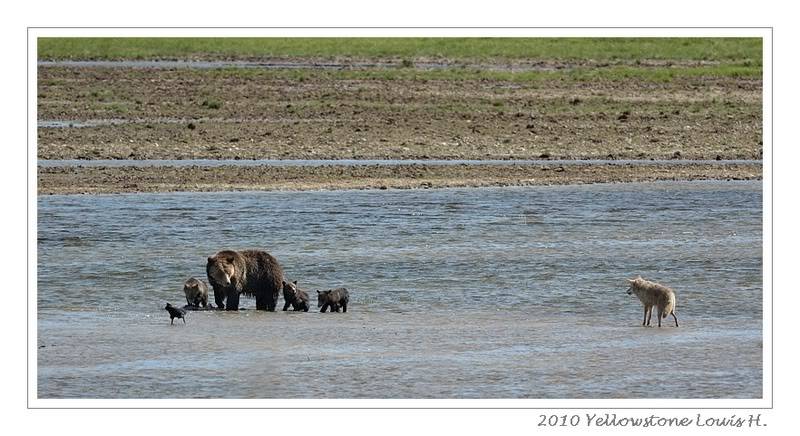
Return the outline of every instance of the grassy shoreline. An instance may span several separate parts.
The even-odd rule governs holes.
[[[497,38],[466,38],[460,37],[432,38],[215,38],[38,38],[38,59],[235,59],[297,57],[317,57],[406,58],[410,60],[421,57],[471,59],[589,59],[605,61],[648,59],[680,59],[761,64],[762,42],[760,38]]]

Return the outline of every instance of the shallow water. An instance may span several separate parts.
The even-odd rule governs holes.
[[[184,193],[38,197],[38,396],[44,398],[760,398],[762,394],[762,182],[678,182],[643,184],[393,191]],[[257,312],[253,300],[242,300],[249,309],[237,312],[189,312],[186,324],[170,325],[164,302],[183,305],[182,282],[191,276],[205,279],[205,258],[221,248],[266,248],[282,262],[288,276],[309,291],[346,286],[353,295],[348,313]],[[668,319],[662,328],[641,328],[641,303],[625,293],[625,279],[640,274],[676,288],[679,329]]]

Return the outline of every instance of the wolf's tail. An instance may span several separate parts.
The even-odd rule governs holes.
[[[676,306],[676,299],[675,295],[672,291],[670,294],[669,292],[668,300],[663,312],[662,317],[662,318],[666,318],[669,314],[673,313],[674,310]]]

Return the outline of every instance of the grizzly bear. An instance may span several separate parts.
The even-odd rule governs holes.
[[[214,290],[214,298],[219,309],[238,310],[239,302],[239,295],[255,296],[257,310],[263,310],[274,311],[282,288],[283,276],[283,270],[276,258],[264,251],[256,250],[245,250],[241,251],[223,250],[208,258],[207,269],[208,279]]]
[[[206,283],[193,277],[187,280],[184,284],[184,291],[186,299],[188,305],[196,308],[202,305],[202,307],[206,308],[208,304],[208,289]]]
[[[297,280],[289,283],[283,281],[283,294],[285,302],[283,309],[286,312],[290,305],[292,306],[294,311],[302,310],[307,313],[309,309],[309,298],[307,293],[297,287]]]
[[[317,290],[318,296],[318,307],[321,307],[320,312],[325,313],[328,307],[330,307],[332,312],[339,312],[339,308],[342,308],[343,312],[347,312],[347,304],[349,301],[349,294],[346,288],[338,288],[333,290],[321,291]]]

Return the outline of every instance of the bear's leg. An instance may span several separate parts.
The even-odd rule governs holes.
[[[224,299],[225,297],[224,291],[221,289],[217,289],[216,285],[214,288],[214,294],[215,302],[217,306],[218,309],[225,309]]]
[[[259,310],[267,310],[268,306],[267,305],[266,299],[263,295],[256,294],[256,309]]]
[[[275,292],[271,295],[271,299],[268,299],[267,304],[267,310],[270,311],[275,311],[277,303],[279,296],[279,292]]]
[[[328,303],[324,303],[320,311],[321,313],[325,313],[329,305]]]
[[[226,291],[226,299],[227,303],[226,310],[238,311],[239,301],[239,294],[237,290],[234,289],[230,291]]]
[[[348,302],[344,301],[342,303],[342,309],[343,313],[346,313],[347,311],[347,303]]]
[[[284,307],[283,306],[283,311],[287,311],[289,307],[292,304],[288,301],[286,301]]]
[[[309,311],[309,307],[307,303],[303,303],[302,308],[304,312],[308,312]]]

